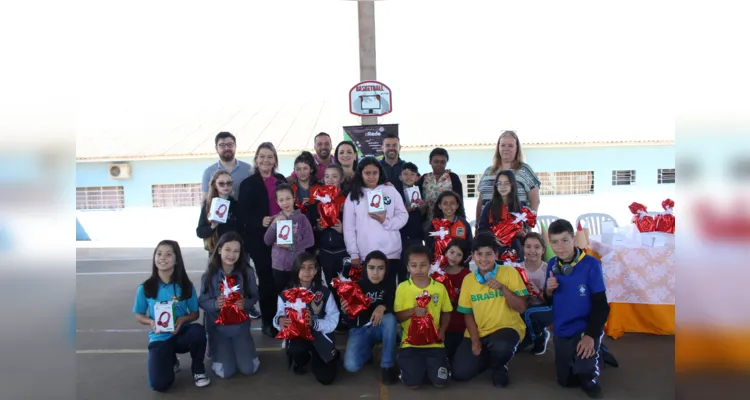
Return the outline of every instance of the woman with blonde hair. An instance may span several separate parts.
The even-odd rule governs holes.
[[[481,178],[478,186],[480,193],[480,198],[477,202],[476,215],[476,220],[479,221],[482,208],[488,202],[492,200],[496,177],[499,172],[505,170],[512,170],[518,183],[518,196],[522,206],[526,206],[537,212],[540,202],[540,190],[541,182],[530,166],[524,162],[520,141],[515,131],[506,130],[499,136],[492,165],[487,168]]]
[[[271,247],[265,244],[264,237],[267,229],[272,221],[272,216],[280,213],[281,209],[276,200],[276,182],[285,183],[287,178],[278,173],[278,156],[274,145],[269,142],[262,142],[255,151],[253,173],[241,183],[239,191],[239,201],[242,208],[242,216],[247,232],[246,246],[258,276],[258,281],[263,334],[270,337],[274,337],[279,333],[273,325],[273,318],[276,313],[276,305],[277,295],[275,291],[274,280],[271,264]]]

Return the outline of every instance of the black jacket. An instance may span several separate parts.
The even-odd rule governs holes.
[[[337,252],[346,249],[343,232],[341,234],[331,227],[318,230],[317,220],[319,217],[319,212],[316,203],[308,207],[307,216],[313,228],[317,248],[331,252]],[[342,223],[342,229],[343,227],[343,208],[339,214],[339,219]],[[340,196],[345,196],[344,194],[340,194]]]
[[[386,308],[385,313],[392,313],[394,305],[396,288],[394,282],[388,283],[384,280],[377,284],[374,284],[368,280],[366,269],[365,270],[359,283],[364,294],[373,300],[370,306],[367,310],[363,311],[354,318],[347,317],[346,322],[350,328],[358,328],[366,325],[369,321],[375,308],[383,304]]]
[[[225,233],[233,231],[239,233],[245,241],[247,235],[244,223],[241,217],[242,210],[239,202],[233,198],[229,197],[230,204],[226,223],[221,223],[214,229],[211,228],[211,223],[207,220],[206,203],[202,203],[198,225],[196,229],[196,233],[199,238],[205,239],[211,236],[215,231],[218,233],[217,240]]]
[[[406,199],[405,196],[404,190],[401,190],[401,196],[407,208],[408,218],[406,225],[400,229],[400,231],[402,242],[415,242],[424,241],[426,236],[423,225],[426,217],[419,208],[410,208]]]
[[[240,215],[244,223],[247,233],[248,241],[247,239],[248,248],[256,248],[260,246],[265,247],[264,236],[267,228],[263,226],[263,219],[270,215],[270,206],[267,191],[262,176],[257,171],[240,183],[239,195],[238,199],[240,204],[241,211]],[[280,181],[286,182],[286,178],[282,174],[274,173],[274,176]]]

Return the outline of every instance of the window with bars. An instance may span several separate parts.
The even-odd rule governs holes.
[[[481,178],[481,174],[470,174],[466,175],[459,175],[460,179],[462,183],[464,193],[463,194],[465,198],[475,198],[479,197],[479,182]]]
[[[170,184],[152,185],[152,204],[154,208],[169,207],[192,207],[201,205],[201,187],[200,183],[190,183],[186,184]]]
[[[636,180],[636,174],[635,170],[612,170],[612,185],[616,186],[623,185],[628,185],[635,184]]]
[[[99,210],[124,209],[124,190],[123,186],[106,186],[102,187],[76,187],[76,210]]]
[[[671,169],[659,169],[658,172],[658,184],[674,184],[675,182],[675,169],[673,168]]]
[[[541,172],[537,174],[542,183],[540,189],[540,195],[571,195],[594,194],[594,171],[571,171],[569,172]]]

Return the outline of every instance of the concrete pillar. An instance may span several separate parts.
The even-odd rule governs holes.
[[[374,1],[358,1],[358,17],[359,39],[360,80],[361,81],[377,79],[376,58],[375,26]],[[378,117],[362,117],[362,125],[372,125],[377,124]]]

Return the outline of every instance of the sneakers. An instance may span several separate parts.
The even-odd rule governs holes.
[[[299,375],[303,375],[307,373],[305,366],[299,365],[295,363],[294,362],[293,369],[294,374]]]
[[[532,351],[535,355],[543,355],[546,351],[549,340],[551,335],[549,331],[545,329],[542,337],[537,337],[534,344]]]
[[[257,311],[255,307],[254,307],[248,312],[248,316],[252,319],[257,319],[261,318],[261,313]]]
[[[601,387],[598,383],[593,383],[588,385],[582,386],[582,390],[591,398],[597,399],[602,398],[602,392]]]
[[[197,387],[204,387],[210,384],[210,379],[208,378],[206,374],[194,374],[194,382]]]
[[[381,368],[381,377],[383,384],[388,385],[392,385],[398,382],[398,373],[396,369],[392,367],[388,368]]]
[[[492,382],[495,387],[499,387],[504,388],[508,386],[509,382],[509,377],[507,373],[495,373],[492,377]]]
[[[175,365],[174,365],[173,369],[175,374],[179,372],[180,370],[180,364],[179,359],[176,359]]]

